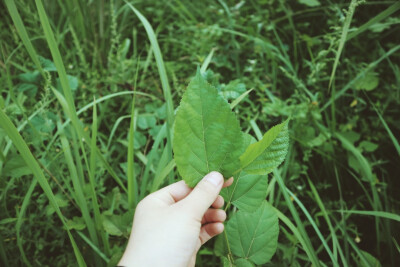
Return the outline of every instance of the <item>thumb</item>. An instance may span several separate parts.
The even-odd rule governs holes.
[[[188,207],[189,211],[198,219],[201,220],[204,214],[216,199],[220,192],[223,185],[224,177],[218,172],[213,171],[208,174],[202,179],[188,196],[183,200],[185,204],[184,205]]]

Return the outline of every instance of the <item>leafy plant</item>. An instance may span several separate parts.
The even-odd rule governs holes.
[[[194,187],[206,174],[212,171],[220,171],[224,177],[234,177],[234,184],[222,192],[227,204],[227,208],[232,204],[240,210],[233,214],[227,223],[226,232],[226,241],[228,245],[228,261],[232,263],[238,261],[234,259],[233,255],[240,257],[239,262],[251,262],[255,264],[262,264],[268,262],[276,251],[279,228],[277,215],[274,208],[265,200],[268,186],[267,175],[282,163],[287,153],[289,141],[288,130],[288,120],[270,129],[258,142],[250,135],[240,131],[239,122],[227,101],[219,94],[217,89],[208,83],[198,70],[196,75],[192,80],[183,96],[175,118],[173,150],[175,161],[179,172],[185,181],[190,187]]]
[[[291,143],[284,163],[268,180],[260,164],[234,174],[234,184],[220,192],[226,200],[229,217],[227,232],[200,249],[195,266],[214,267],[222,265],[218,255],[226,266],[255,266],[251,251],[240,256],[232,241],[242,231],[252,231],[252,223],[240,224],[240,217],[253,218],[263,203],[272,205],[279,220],[279,245],[269,263],[261,266],[380,266],[400,266],[399,190],[400,156],[399,136],[400,68],[399,1],[332,1],[310,0],[282,1],[120,1],[44,1],[0,0],[0,108],[18,131],[33,157],[26,163],[14,136],[0,122],[0,266],[77,266],[74,249],[68,241],[68,228],[76,243],[77,249],[88,266],[115,266],[124,250],[135,205],[149,193],[179,179],[172,153],[174,113],[193,71],[188,65],[201,64],[201,74],[229,104],[243,132],[238,164],[248,145],[257,142],[248,133],[261,140],[269,125],[277,124],[283,118],[290,117]],[[51,201],[30,168],[36,160],[55,198]],[[57,204],[66,223],[63,227],[53,204]],[[239,233],[231,232],[238,227]]]

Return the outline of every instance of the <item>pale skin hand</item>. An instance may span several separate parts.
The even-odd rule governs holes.
[[[232,184],[233,178],[228,179],[225,183],[221,174],[217,172],[211,172],[203,178],[193,190],[186,185],[184,181],[177,182],[149,195],[140,202],[136,209],[131,234],[125,252],[118,266],[163,267],[180,267],[195,266],[196,255],[200,247],[211,238],[223,232],[226,213],[220,209],[224,205],[224,200],[219,194],[221,189]]]

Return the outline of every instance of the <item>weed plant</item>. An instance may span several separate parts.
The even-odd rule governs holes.
[[[261,140],[264,132],[290,117],[290,142],[285,162],[266,176],[265,203],[272,205],[279,220],[279,237],[276,252],[268,263],[258,266],[400,266],[400,183],[398,178],[400,171],[400,68],[400,3],[396,1],[321,0],[205,1],[174,0],[150,1],[99,1],[1,0],[0,7],[0,266],[115,266],[121,256],[128,238],[135,207],[142,198],[161,187],[181,179],[173,157],[173,129],[176,109],[198,67],[204,77],[230,105],[240,123],[241,130]],[[226,244],[223,234],[200,249],[197,266],[231,266],[233,262],[226,258]],[[226,206],[229,217],[236,213],[236,206]],[[237,266],[253,266],[254,262],[236,262]]]

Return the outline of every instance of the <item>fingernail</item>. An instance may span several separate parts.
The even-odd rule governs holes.
[[[210,173],[206,175],[205,180],[209,181],[211,183],[216,186],[220,185],[223,181],[223,176],[218,172],[213,171],[213,172]]]

